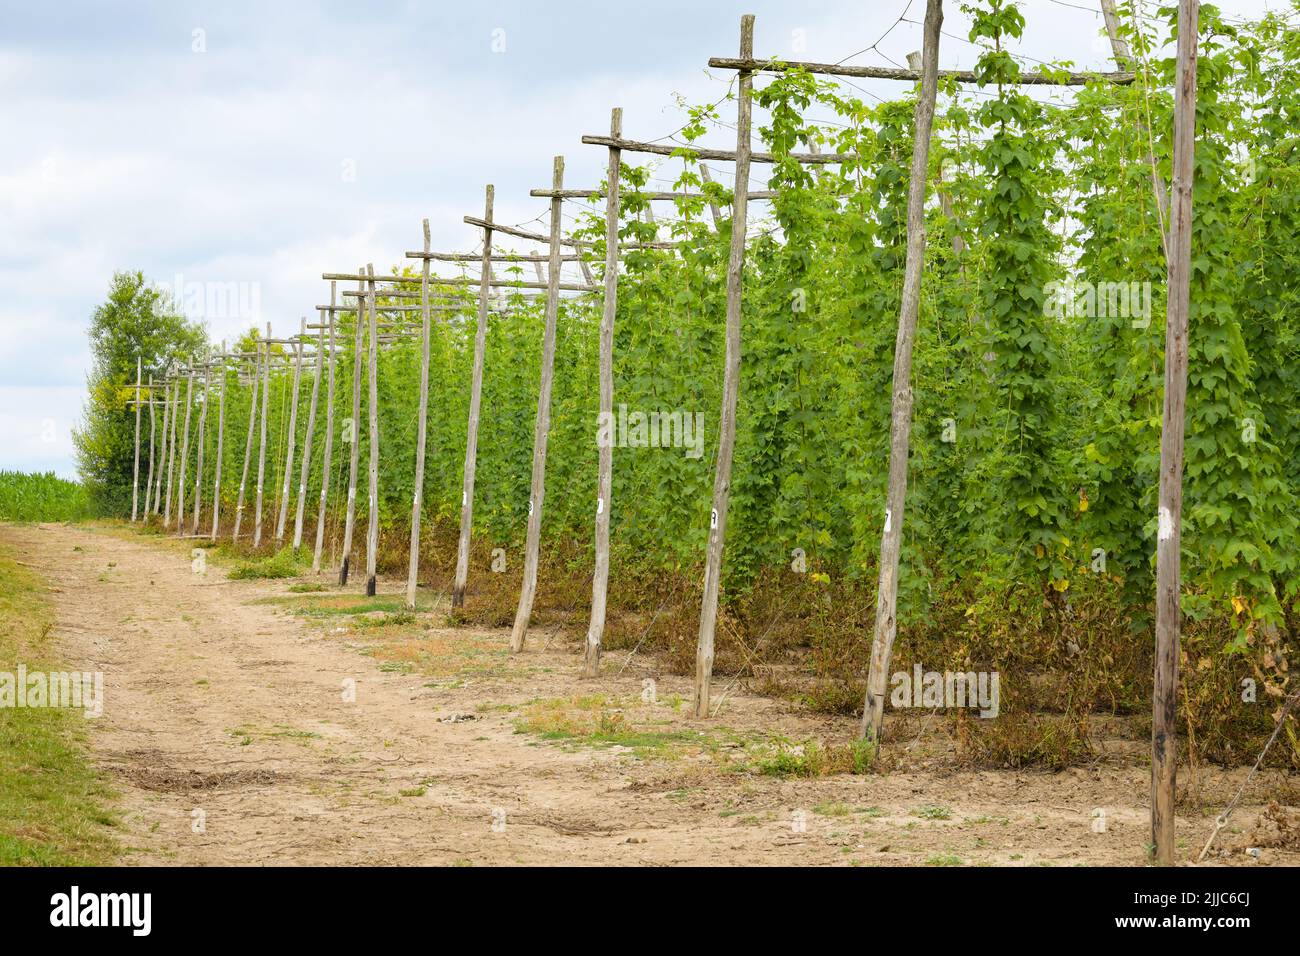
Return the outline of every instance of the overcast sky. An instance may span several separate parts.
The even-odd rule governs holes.
[[[496,184],[496,219],[519,224],[545,215],[547,205],[526,192],[550,182],[552,156],[566,156],[568,187],[597,185],[607,153],[579,142],[583,133],[607,133],[611,105],[624,107],[624,135],[646,140],[666,137],[682,124],[677,97],[696,103],[721,97],[732,74],[706,70],[708,57],[736,55],[740,14],[756,13],[756,54],[888,66],[918,47],[925,0],[823,0],[817,3],[659,0],[656,4],[571,2],[385,3],[37,3],[2,0],[0,127],[5,133],[0,172],[0,469],[75,471],[70,432],[80,412],[89,360],[85,334],[92,309],[104,298],[114,270],[141,270],[154,281],[237,285],[244,298],[205,318],[213,340],[231,339],[259,318],[284,335],[329,294],[319,275],[372,261],[383,272],[421,242],[420,219],[430,218],[435,249],[470,251],[479,237],[461,216],[482,213],[484,184]],[[1016,52],[1038,59],[1069,58],[1081,67],[1111,68],[1094,0],[1025,0],[1026,38]],[[949,2],[941,54],[943,67],[970,67],[977,55],[956,2]],[[1229,0],[1220,7],[1230,15],[1254,15],[1280,0]],[[708,144],[732,149],[729,131],[718,129]],[[863,83],[862,89],[889,96],[889,83]]]

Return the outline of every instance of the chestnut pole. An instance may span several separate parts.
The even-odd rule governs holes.
[[[452,607],[463,607],[467,582],[473,507],[475,474],[482,385],[491,285],[491,276],[494,186],[486,186],[485,212],[484,219],[479,222],[483,230],[480,288],[467,433],[467,445],[464,465],[461,516],[456,569],[452,597]]]
[[[178,536],[183,534],[189,443],[189,439],[194,378],[194,368],[188,369],[186,389],[185,411],[180,452],[179,473],[177,487],[176,532]]]
[[[523,648],[535,595],[540,546],[540,533],[545,491],[545,468],[551,416],[551,404],[561,265],[562,198],[555,196],[550,201],[550,261],[548,265],[547,290],[538,400],[536,417],[523,576],[519,600],[513,624],[510,646],[511,653],[519,653]],[[553,189],[558,190],[563,187],[564,157],[556,156],[553,162]]]
[[[283,541],[289,505],[293,462],[295,454],[297,419],[303,352],[303,338],[306,332],[306,317],[300,319],[300,332],[294,344],[294,363],[291,384],[290,411],[286,444],[286,455],[275,533],[277,543]]]
[[[376,578],[379,523],[378,503],[379,459],[379,445],[377,369],[378,342],[376,296],[373,264],[368,264],[369,285],[367,306],[369,313],[368,409],[369,425],[368,512],[366,596],[376,595]]]
[[[218,538],[221,503],[221,485],[223,466],[225,405],[228,373],[225,356],[225,342],[221,345],[223,355],[220,362],[220,371],[221,379],[219,391],[219,405],[217,429],[217,442],[215,450],[213,504],[213,517],[210,535],[210,540],[215,542]]]
[[[258,464],[255,494],[254,536],[254,548],[261,545],[264,487],[268,424],[271,353],[271,323],[266,322],[266,340],[263,353],[262,388],[260,418]]]
[[[1176,704],[1180,642],[1180,552],[1182,488],[1187,381],[1194,166],[1197,50],[1199,9],[1197,0],[1179,0],[1175,87],[1172,201],[1165,355],[1165,376],[1158,515],[1154,691],[1153,695],[1151,839],[1158,864],[1171,865],[1175,862],[1175,806],[1177,745]]]
[[[738,76],[737,145],[735,155],[735,192],[733,202],[732,228],[727,278],[725,362],[718,456],[716,466],[702,602],[698,633],[694,698],[694,715],[698,718],[709,717],[715,633],[735,439],[741,352],[742,289],[751,144],[752,73],[743,69]],[[746,13],[741,20],[740,57],[745,60],[752,58],[754,16]]]
[[[352,398],[349,437],[350,442],[349,479],[345,522],[339,578],[340,587],[347,585],[350,568],[352,539],[354,532],[357,483],[359,464],[359,445],[358,422],[360,412],[363,346],[364,342],[365,301],[359,294],[356,300],[353,363]],[[358,268],[358,274],[364,274],[364,268]],[[362,288],[362,282],[358,281],[358,293]]]
[[[143,519],[147,521],[151,508],[154,478],[155,444],[155,413],[154,384],[152,373],[148,378],[149,400],[149,458],[145,490]]]
[[[165,372],[161,384],[164,411],[159,436],[160,443],[157,470],[152,496],[151,512],[156,515],[161,515],[163,476],[167,459],[168,444],[167,437],[171,406],[170,397],[171,388],[168,377]]]
[[[135,388],[135,420],[134,443],[133,485],[131,522],[136,522],[138,515],[139,493],[140,452],[141,402],[142,372],[142,359],[138,354],[137,359],[137,378]]]
[[[193,517],[191,527],[191,535],[197,536],[200,524],[205,447],[206,443],[206,419],[211,390],[211,379],[212,363],[208,362],[204,370],[203,400],[198,422],[196,440],[197,446]]]
[[[860,735],[877,742],[881,737],[888,669],[896,633],[897,591],[906,494],[913,401],[911,382],[912,357],[919,312],[919,302],[925,251],[924,208],[930,145],[936,96],[940,35],[943,16],[941,0],[928,0],[924,26],[921,90],[915,108],[914,139],[909,188],[905,270],[895,348],[891,408],[891,433],[888,483],[880,555],[875,625]]]
[[[415,609],[419,566],[420,537],[426,452],[431,320],[429,293],[430,259],[426,257],[422,261],[421,285],[422,345],[416,455],[408,565],[406,604],[410,609]],[[423,250],[427,257],[431,249],[431,235],[428,218],[422,221],[423,237]]]
[[[247,481],[249,476],[253,439],[258,419],[258,406],[261,376],[260,369],[261,352],[265,345],[258,343],[252,370],[252,387],[250,400],[246,442],[237,500],[236,515],[232,535],[232,541],[238,541],[245,506]]]
[[[176,442],[177,420],[179,416],[180,388],[181,384],[179,372],[174,382],[173,397],[171,405],[171,419],[168,446],[168,452],[166,486],[163,511],[163,523],[164,529],[170,527],[176,452]]]
[[[295,515],[293,540],[292,545],[295,551],[301,547],[306,495],[309,479],[320,386],[323,372],[323,363],[324,331],[323,327],[318,331],[314,374],[308,416],[304,437],[301,459],[300,480]]]
[[[612,506],[613,410],[613,344],[617,302],[619,249],[618,245],[621,160],[621,149],[610,146],[608,154],[606,201],[606,256],[604,270],[604,297],[599,336],[600,358],[598,436],[602,423],[608,431],[607,439],[598,443],[598,479],[594,542],[595,560],[592,594],[592,609],[584,652],[584,677],[595,678],[598,673],[607,608],[610,518]],[[622,107],[611,110],[610,137],[616,140],[622,136]]]
[[[326,409],[326,420],[322,470],[322,479],[317,518],[317,527],[312,566],[313,573],[320,573],[320,568],[328,500],[334,431],[335,373],[335,316],[336,284],[331,281],[331,293],[330,308],[328,312],[328,379]]]

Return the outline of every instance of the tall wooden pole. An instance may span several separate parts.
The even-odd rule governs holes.
[[[192,366],[187,373],[185,411],[180,452],[178,481],[177,486],[176,535],[184,534],[184,522],[190,425],[194,378],[194,370]]]
[[[171,408],[171,419],[168,443],[168,451],[166,485],[163,514],[164,529],[170,527],[172,508],[174,469],[175,470],[177,420],[179,416],[179,407],[181,383],[179,373],[175,380]]]
[[[306,495],[309,480],[318,401],[323,369],[324,328],[318,331],[314,373],[308,417],[301,456],[300,479],[295,516],[293,540],[292,545],[295,551],[301,547]]]
[[[609,565],[610,514],[612,509],[613,407],[614,393],[613,370],[613,349],[618,283],[621,150],[611,146],[608,157],[606,199],[606,254],[604,270],[604,298],[600,329],[599,408],[600,420],[609,432],[608,441],[602,441],[598,448],[598,481],[594,539],[595,553],[591,614],[584,652],[584,677],[597,677],[606,618]],[[617,141],[622,135],[622,108],[614,108],[611,112],[610,136]]]
[[[237,500],[236,516],[231,541],[238,541],[245,506],[247,481],[249,476],[253,439],[258,418],[258,406],[261,376],[260,367],[261,353],[265,345],[258,344],[252,371],[252,388],[250,397],[249,414],[245,449]]]
[[[406,603],[409,608],[415,609],[419,564],[420,534],[422,513],[426,450],[431,321],[429,294],[430,259],[426,257],[423,261],[421,282],[422,348],[415,473],[408,564]],[[426,254],[431,251],[431,236],[428,218],[422,221],[424,248]]]
[[[1165,356],[1165,377],[1158,515],[1154,692],[1153,696],[1151,833],[1157,862],[1168,866],[1175,862],[1175,806],[1177,745],[1176,704],[1180,642],[1180,556],[1182,481],[1187,384],[1194,165],[1197,51],[1199,8],[1198,0],[1179,0],[1174,123],[1173,179]]]
[[[213,517],[210,535],[211,541],[215,542],[218,536],[221,505],[221,486],[223,466],[224,434],[224,417],[228,370],[225,363],[225,345],[223,341],[221,348],[222,355],[219,361],[221,379],[219,393],[219,407],[217,429],[217,441],[215,454],[213,492]]]
[[[314,549],[312,571],[319,574],[323,545],[331,469],[331,462],[334,432],[335,377],[335,343],[334,339],[335,321],[336,283],[331,281],[330,309],[328,313],[328,383],[326,409],[325,441],[323,453],[322,480],[317,519],[317,529]]]
[[[194,495],[194,509],[190,535],[198,536],[200,522],[206,439],[206,421],[208,406],[211,394],[211,381],[212,363],[210,360],[204,371],[203,396],[202,407],[200,411],[197,432],[197,453]]]
[[[351,439],[349,469],[349,480],[339,582],[340,587],[345,586],[349,575],[352,541],[354,532],[357,484],[359,465],[359,425],[366,301],[359,294],[356,298],[355,319],[356,323],[353,358],[352,402],[351,415]],[[363,288],[363,283],[358,281],[358,292]],[[364,274],[364,269],[359,267],[358,274]]]
[[[881,542],[875,626],[861,728],[862,736],[880,740],[889,663],[896,634],[897,590],[908,473],[908,462],[913,403],[911,380],[912,354],[918,320],[920,291],[925,251],[924,213],[929,155],[936,96],[940,34],[943,17],[941,0],[928,0],[924,29],[921,91],[915,107],[914,140],[909,189],[905,271],[894,357],[889,472],[885,516]]]
[[[277,543],[283,540],[290,498],[290,489],[296,440],[296,425],[299,397],[303,350],[303,338],[306,332],[306,317],[300,320],[300,331],[294,346],[294,364],[291,387],[290,412],[286,445],[286,457],[276,525],[275,536]]]
[[[146,522],[151,511],[154,481],[155,447],[155,397],[153,375],[151,374],[148,379],[149,401],[149,458],[145,492],[143,517]]]
[[[464,466],[461,517],[456,570],[452,598],[453,607],[463,607],[467,581],[471,534],[478,433],[483,372],[490,299],[492,232],[490,225],[485,225],[483,231],[483,243],[479,303],[472,374],[466,453]],[[484,222],[491,224],[493,219],[494,187],[488,184],[486,191]]]
[[[524,565],[520,596],[512,630],[510,649],[513,654],[522,651],[535,597],[540,545],[540,533],[545,491],[545,471],[551,412],[551,402],[561,265],[562,198],[557,194],[563,187],[564,159],[558,155],[553,162],[553,189],[556,193],[551,200],[550,219],[548,279],[538,401],[536,418]]]
[[[131,522],[136,522],[138,515],[139,493],[138,483],[140,467],[140,434],[141,412],[142,362],[141,356],[137,356],[137,378],[135,392],[135,422],[134,445],[133,485]]]
[[[697,646],[694,711],[695,717],[709,717],[710,689],[714,656],[714,640],[736,430],[736,416],[741,358],[741,339],[742,289],[750,161],[751,157],[752,73],[741,70],[738,79],[738,115],[731,245],[727,275],[726,348],[719,443]],[[752,59],[754,16],[746,13],[741,20],[740,58]]]
[[[379,445],[377,367],[378,342],[376,291],[373,264],[368,264],[368,300],[367,307],[369,312],[368,385],[369,450],[368,488],[367,575],[366,596],[374,596],[376,592],[377,553],[379,525],[378,500],[378,479]]]
[[[254,548],[259,547],[261,542],[265,470],[267,443],[270,384],[271,344],[268,340],[264,345],[263,355],[262,386],[260,417],[260,432],[257,477],[255,493],[254,538]],[[271,322],[266,322],[266,340],[271,339]]]

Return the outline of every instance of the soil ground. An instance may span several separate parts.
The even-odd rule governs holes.
[[[509,631],[446,627],[446,596],[421,593],[421,614],[400,613],[400,582],[381,581],[379,600],[366,603],[357,588],[337,591],[331,576],[269,581],[235,581],[214,564],[197,574],[181,542],[100,527],[0,526],[0,543],[49,582],[57,615],[55,636],[68,667],[105,673],[104,715],[91,723],[90,758],[118,793],[123,862],[146,864],[452,864],[1143,865],[1147,838],[1149,770],[1139,746],[1115,744],[1090,764],[1058,773],[964,770],[930,757],[930,742],[888,773],[782,777],[783,757],[799,762],[800,742],[851,740],[854,721],[813,716],[797,705],[729,687],[721,714],[707,722],[689,719],[690,680],[664,673],[650,656],[610,653],[598,681],[581,681],[580,636],[537,632],[522,655],[507,654]],[[1296,864],[1300,852],[1275,845],[1247,854],[1266,799],[1293,792],[1294,778],[1271,771],[1257,776],[1209,862],[1248,865]],[[1181,858],[1192,862],[1247,770],[1200,769],[1195,778],[1197,801],[1184,800],[1177,823]]]

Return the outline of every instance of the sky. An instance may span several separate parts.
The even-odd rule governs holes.
[[[707,69],[708,57],[737,55],[740,15],[756,14],[756,55],[889,67],[919,48],[925,0],[824,0],[815,4],[745,0],[629,2],[254,3],[144,2],[115,4],[0,0],[0,128],[5,134],[0,159],[0,468],[76,476],[71,433],[81,413],[90,361],[85,331],[116,270],[140,270],[152,281],[181,289],[187,314],[206,323],[212,341],[232,340],[251,325],[271,322],[276,336],[294,333],[301,317],[329,299],[322,272],[348,272],[369,261],[384,273],[422,243],[421,219],[429,219],[435,251],[474,251],[482,236],[461,217],[482,214],[485,184],[495,185],[495,220],[546,232],[547,203],[527,191],[550,185],[553,156],[565,156],[567,188],[597,186],[608,152],[579,142],[582,135],[608,133],[610,107],[622,106],[626,138],[663,141],[684,123],[680,103],[712,102],[725,94],[733,73]],[[1014,52],[1032,60],[1069,59],[1079,68],[1113,69],[1096,0],[1023,0],[1027,34]],[[949,0],[941,43],[941,68],[970,68],[978,55],[958,3]],[[1219,7],[1228,16],[1255,16],[1284,0],[1225,0]],[[864,96],[897,96],[898,84],[857,80]],[[703,144],[732,150],[735,133],[719,125]],[[722,104],[721,119],[734,122],[734,105]]]

